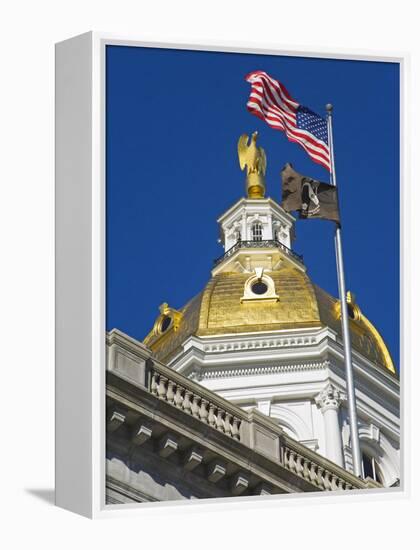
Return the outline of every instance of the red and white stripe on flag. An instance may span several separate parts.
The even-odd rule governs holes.
[[[301,145],[309,155],[313,161],[322,165],[329,171],[331,170],[330,155],[327,132],[327,121],[310,110],[302,106],[292,98],[286,88],[279,82],[271,77],[265,71],[255,71],[248,74],[245,79],[252,85],[249,99],[247,103],[247,108],[250,112],[266,122],[274,129],[284,131],[288,139]]]

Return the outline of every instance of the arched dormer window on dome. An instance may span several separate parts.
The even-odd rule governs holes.
[[[364,478],[369,477],[374,480],[382,484],[383,484],[383,477],[379,466],[377,461],[374,457],[364,451],[362,454],[362,470]]]
[[[273,279],[267,275],[264,274],[264,268],[255,268],[255,274],[248,278],[244,286],[244,293],[241,299],[241,303],[246,302],[253,302],[264,301],[277,302],[279,298],[275,290],[275,285]]]
[[[258,221],[257,221],[252,224],[251,230],[252,240],[255,241],[262,241],[262,223]]]

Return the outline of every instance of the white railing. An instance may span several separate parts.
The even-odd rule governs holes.
[[[192,383],[189,389],[186,384],[181,384],[170,378],[164,375],[154,368],[151,373],[150,384],[150,391],[160,399],[166,401],[171,404],[221,432],[239,441],[240,441],[240,431],[241,419],[236,415],[229,411],[227,407],[222,407],[217,403],[205,398],[198,392],[191,389]]]

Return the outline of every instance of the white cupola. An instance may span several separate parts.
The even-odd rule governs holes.
[[[257,268],[262,268],[268,271],[277,269],[283,260],[290,261],[301,269],[305,270],[301,257],[292,251],[291,247],[294,239],[294,228],[295,218],[284,210],[277,202],[270,198],[265,198],[265,184],[266,158],[264,150],[256,145],[257,132],[253,133],[250,141],[246,133],[239,138],[238,147],[239,162],[242,169],[246,171],[246,177],[245,184],[247,196],[239,200],[218,219],[220,235],[220,240],[224,248],[224,255],[216,261],[216,265],[212,272],[213,276],[223,271],[251,272]]]
[[[239,241],[252,241],[262,243],[266,241],[277,241],[290,249],[294,236],[294,217],[283,210],[280,205],[270,198],[252,199],[248,199],[242,198],[217,220],[220,227],[220,237],[223,245],[226,252]]]

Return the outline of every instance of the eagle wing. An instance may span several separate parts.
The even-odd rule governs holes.
[[[241,135],[238,141],[238,154],[241,171],[242,169],[243,171],[247,163],[248,157],[248,135],[246,134],[242,134],[244,135]]]
[[[261,161],[261,171],[262,175],[264,175],[266,174],[266,170],[267,162],[265,150],[261,147],[260,146],[259,150]]]

